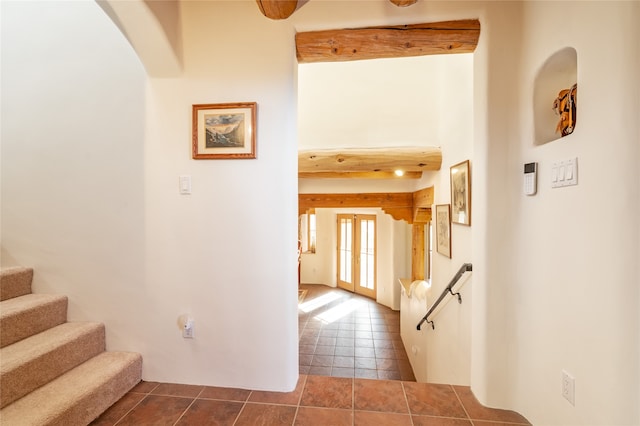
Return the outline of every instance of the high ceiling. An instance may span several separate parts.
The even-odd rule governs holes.
[[[295,35],[296,53],[299,63],[353,61],[376,58],[402,58],[431,55],[470,53],[475,50],[480,35],[480,24],[477,19],[407,25],[300,32]],[[174,77],[182,72],[179,2],[156,2],[147,0],[123,2],[116,0],[100,0],[98,3],[122,31],[136,51],[149,75],[153,77]],[[333,169],[323,171],[325,177],[389,177],[402,163],[406,168],[406,153],[400,152],[396,144],[389,146],[373,146],[387,151],[374,153],[358,152],[358,170],[345,170],[345,164],[355,164],[346,160],[347,151],[335,157]],[[256,5],[267,19],[286,19],[311,0],[256,0]],[[431,167],[436,163],[432,157],[424,158],[416,153],[413,166],[426,169],[425,163]],[[419,0],[388,0],[398,7],[409,7]],[[422,172],[407,169],[405,177],[418,178]],[[305,152],[307,158],[318,158],[327,154],[323,152],[312,153]],[[316,166],[309,169],[300,169],[300,176],[310,173],[317,173]],[[363,146],[340,146],[340,150],[363,148]],[[408,145],[409,148],[425,148],[422,143],[418,145]],[[381,154],[385,161],[381,162]]]
[[[464,114],[471,104],[471,55],[465,54],[452,55],[435,53],[464,53],[474,48],[467,46],[469,37],[477,37],[479,33],[478,21],[455,21],[395,27],[336,30],[296,34],[296,45],[300,64],[298,68],[298,112],[299,178],[373,178],[377,179],[420,178],[423,171],[440,169],[441,159],[440,147],[458,137],[465,127]],[[335,53],[318,46],[334,45]],[[403,176],[396,175],[395,171],[403,171]],[[397,46],[410,46],[407,51]],[[383,59],[371,59],[377,55]]]
[[[303,32],[296,34],[296,52],[299,63],[349,61],[368,59],[393,58],[453,53],[469,53],[474,51],[479,37],[480,27],[478,20],[466,20],[391,27],[382,27]],[[375,149],[360,149],[345,146],[333,149],[299,150],[299,178],[306,178],[420,178],[423,170],[439,170],[441,162],[440,148],[422,146],[402,147],[388,146]],[[271,19],[286,19],[307,2],[295,0],[255,0],[262,14]],[[412,6],[418,0],[389,0],[398,7]],[[329,127],[334,123],[329,120],[324,126]]]

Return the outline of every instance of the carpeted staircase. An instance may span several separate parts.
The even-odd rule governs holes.
[[[67,296],[31,294],[32,269],[18,267],[1,270],[0,278],[0,425],[12,426],[25,425],[87,425],[118,400],[141,380],[142,357],[138,354],[125,352],[105,352],[105,330],[103,324],[88,322],[67,322]]]

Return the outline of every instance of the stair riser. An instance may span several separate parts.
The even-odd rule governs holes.
[[[87,425],[122,397],[141,380],[142,358],[139,354],[106,352],[93,358],[15,402],[0,411],[1,423],[13,426],[50,426]]]
[[[33,275],[33,269],[27,268],[12,268],[1,272],[0,273],[0,301],[32,293],[31,292],[31,287]]]
[[[0,378],[2,385],[2,392],[0,396],[0,409],[68,371],[76,366],[97,355],[105,350],[105,327],[101,325],[85,333],[80,335],[58,347],[53,348],[40,356],[9,371],[3,372]]]
[[[26,310],[9,316],[3,317],[0,323],[0,347],[4,347],[58,325],[66,322],[67,312],[67,299],[65,298],[53,302],[41,305],[33,309]]]
[[[136,362],[129,365],[110,380],[94,391],[86,394],[83,400],[73,406],[62,414],[47,426],[59,425],[88,424],[94,420],[101,414],[125,395],[130,390],[141,381],[142,373],[142,358],[140,357]]]

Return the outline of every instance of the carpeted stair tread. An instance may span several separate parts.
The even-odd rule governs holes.
[[[0,301],[6,300],[12,298],[22,296],[31,293],[31,287],[33,275],[33,269],[21,267],[13,267],[9,268],[3,269],[0,272]]]
[[[91,322],[69,322],[57,326],[0,349],[0,381],[2,385],[2,391],[0,395],[0,407],[4,407],[89,359],[105,351],[105,329],[103,324]]]
[[[125,352],[103,352],[8,406],[0,410],[0,423],[15,426],[87,425],[123,396],[141,380],[142,358],[140,354]]]
[[[5,300],[0,302],[0,347],[4,347],[45,330],[66,322],[67,310],[67,297],[58,295],[36,294],[29,294]]]

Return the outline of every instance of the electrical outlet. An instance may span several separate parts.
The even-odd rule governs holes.
[[[185,338],[193,338],[194,336],[193,334],[194,324],[193,320],[189,318],[184,325],[182,334],[184,339]]]
[[[573,405],[575,406],[575,378],[566,371],[562,369],[562,396],[567,400]]]

